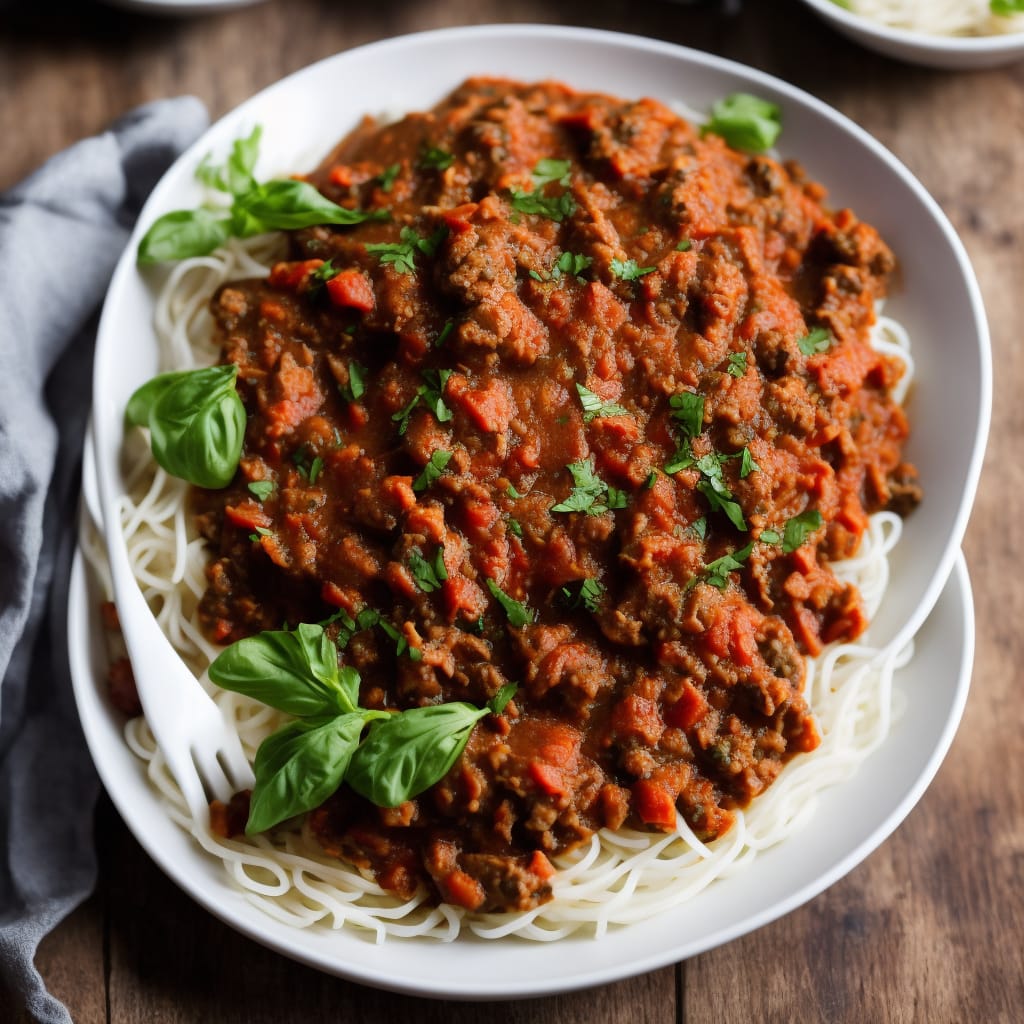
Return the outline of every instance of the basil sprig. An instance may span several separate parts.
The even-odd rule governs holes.
[[[233,477],[239,462],[246,426],[246,413],[235,387],[238,368],[233,363],[200,369],[166,373],[153,378],[133,393],[126,409],[126,422],[130,425],[149,427],[151,437],[151,447],[156,462],[172,475],[202,487],[216,489],[226,487]]]
[[[230,195],[233,201],[229,207],[173,211],[157,219],[140,241],[137,257],[139,263],[155,263],[205,255],[224,243],[230,237],[246,238],[273,230],[292,230],[324,224],[352,225],[371,220],[388,219],[386,210],[368,211],[347,209],[327,200],[311,183],[289,179],[277,179],[259,184],[253,174],[258,155],[262,128],[258,125],[249,136],[235,141],[224,167],[213,166],[207,156],[196,170],[196,177],[208,187]]]
[[[396,806],[416,796],[443,778],[460,756],[477,721],[491,713],[500,714],[516,690],[515,684],[506,684],[484,708],[458,702],[391,712],[359,707],[359,673],[351,667],[339,665],[337,648],[320,624],[305,624],[292,631],[267,631],[242,640],[225,649],[209,667],[210,680],[222,688],[241,693],[298,717],[262,742],[254,761],[254,783],[246,834],[260,833],[291,817],[319,806],[344,782],[379,806]]]

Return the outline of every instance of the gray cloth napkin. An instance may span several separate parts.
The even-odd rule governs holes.
[[[19,995],[28,1013],[38,1022],[71,1022],[67,1009],[48,993],[33,963],[39,940],[88,895],[95,883],[96,867],[91,818],[99,785],[80,728],[71,690],[65,636],[68,576],[73,548],[82,440],[91,398],[91,370],[97,310],[141,204],[167,165],[207,126],[207,115],[200,101],[188,97],[149,104],[127,115],[103,135],[84,141],[55,157],[24,182],[0,196],[0,690],[0,983]]]

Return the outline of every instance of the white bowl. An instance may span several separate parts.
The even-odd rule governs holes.
[[[1024,32],[982,36],[962,37],[941,36],[887,27],[847,10],[830,0],[804,0],[804,2],[840,32],[869,49],[911,63],[948,70],[968,70],[996,67],[1024,59]]]
[[[140,234],[162,213],[200,202],[193,171],[205,152],[221,152],[259,121],[264,129],[259,175],[311,168],[364,113],[429,108],[465,77],[481,72],[530,80],[557,78],[578,87],[633,97],[648,95],[705,109],[722,96],[740,90],[759,94],[781,106],[785,125],[777,148],[830,187],[833,205],[849,206],[880,229],[900,260],[900,274],[887,310],[902,321],[914,338],[917,375],[910,411],[913,431],[907,454],[919,467],[927,498],[908,520],[892,560],[892,581],[871,631],[876,645],[901,644],[914,635],[934,609],[915,658],[898,679],[909,705],[903,721],[854,778],[824,795],[813,822],[792,841],[768,850],[746,871],[720,881],[680,909],[596,940],[570,937],[553,949],[517,940],[487,942],[461,937],[452,948],[431,940],[392,941],[378,948],[356,931],[293,930],[263,915],[233,888],[220,867],[171,822],[118,734],[118,721],[103,698],[101,661],[82,591],[77,592],[69,624],[76,691],[87,737],[103,778],[128,825],[167,873],[214,913],[267,945],[327,971],[394,990],[460,998],[515,998],[595,985],[686,958],[759,926],[807,900],[850,870],[896,827],[923,792],[949,745],[965,699],[973,639],[969,589],[962,568],[950,578],[976,488],[989,421],[991,378],[988,332],[979,290],[962,245],[943,213],[912,175],[869,134],[824,104],[783,82],[718,57],[639,37],[573,28],[518,25],[451,29],[384,41],[324,60],[270,87],[219,121],[169,170],[147,204],[111,283],[99,331],[94,382],[96,453],[108,472],[118,474],[126,398],[158,367],[152,325],[155,273],[139,271],[133,259]]]

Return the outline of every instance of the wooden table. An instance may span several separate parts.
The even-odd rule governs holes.
[[[96,894],[43,942],[37,961],[54,994],[66,1001],[76,1022],[443,1021],[585,1021],[589,1024],[720,1024],[724,1021],[1012,1021],[1024,1015],[1024,714],[1016,688],[1022,681],[1024,622],[1024,465],[1019,446],[1024,430],[1024,305],[1024,66],[962,75],[916,69],[874,56],[833,35],[794,0],[748,0],[738,17],[651,0],[644,4],[612,0],[446,0],[442,2],[286,0],[193,21],[146,19],[81,2],[24,5],[0,24],[0,188],[11,184],[50,154],[145,100],[188,92],[199,95],[216,116],[280,76],[331,53],[382,37],[452,24],[497,21],[554,21],[629,31],[702,48],[754,65],[805,88],[850,115],[904,160],[943,206],[967,244],[980,280],[993,328],[996,372],[995,412],[987,468],[966,542],[979,622],[973,693],[953,749],[925,797],[897,833],[850,875],[808,905],[745,938],[679,965],[605,988],[551,999],[496,1005],[438,1003],[393,996],[327,977],[267,951],[210,918],[161,874],[139,848],[104,797],[97,814],[102,877]],[[0,1019],[24,1019],[0,994]]]

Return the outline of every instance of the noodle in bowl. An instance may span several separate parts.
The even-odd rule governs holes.
[[[966,70],[1000,66],[1024,58],[1024,16],[1016,14],[1004,16],[994,14],[987,0],[843,0],[803,0],[838,31],[864,46],[890,57],[930,67],[952,70]]]
[[[884,740],[900,701],[893,697],[893,675],[905,664],[912,634],[928,607],[911,616],[879,619],[881,630],[874,648],[867,642],[830,649],[808,673],[807,697],[823,735],[823,745],[814,754],[795,758],[777,782],[736,820],[732,830],[709,847],[681,828],[678,834],[600,833],[589,844],[558,861],[555,900],[523,915],[473,915],[451,907],[400,903],[348,866],[326,856],[302,829],[278,833],[276,844],[264,837],[244,842],[212,837],[205,824],[191,821],[142,718],[129,725],[125,738],[175,821],[223,864],[232,888],[279,921],[311,935],[330,934],[344,926],[343,932],[379,941],[392,936],[460,940],[509,937],[570,941],[607,933],[604,943],[613,943],[617,926],[641,920],[720,888],[728,904],[728,887],[742,869],[744,874],[758,869],[749,863],[787,835],[798,844],[813,828],[815,796],[826,786],[846,780]],[[127,497],[119,510],[140,581],[159,620],[198,675],[217,651],[203,637],[192,616],[204,588],[202,543],[190,535],[183,501],[187,486],[154,468],[147,451],[129,451],[122,469]],[[160,369],[210,363],[217,354],[202,341],[209,336],[208,297],[220,282],[264,272],[273,255],[264,240],[232,245],[226,251],[194,262],[177,266],[162,286],[155,318],[162,346]],[[901,586],[888,587],[891,560],[900,563],[900,520],[885,513],[875,517],[856,560],[832,568],[858,584],[872,617]],[[278,713],[232,694],[210,687],[250,753],[278,723]],[[328,965],[326,956],[309,956],[320,966],[388,986],[423,992],[438,987],[426,976],[408,986],[382,979],[373,966]],[[905,335],[896,322],[880,317],[875,340],[878,347],[907,352]],[[242,118],[272,120],[281,100],[269,105],[272,115],[244,113],[197,149],[199,155],[236,133]],[[188,204],[188,181],[195,159],[180,173],[174,196],[166,192],[156,198],[162,209]],[[155,367],[130,371],[120,398],[107,386],[100,404],[122,409],[124,396]],[[275,157],[276,169],[310,163],[303,147],[286,144],[296,158]],[[563,981],[517,989],[517,996],[567,987]],[[661,92],[658,84],[610,84],[607,88]],[[391,96],[382,106],[410,106],[408,96]],[[662,962],[679,957],[679,946],[654,957]],[[534,45],[541,30],[515,30]],[[952,554],[933,557],[931,567],[951,564]],[[609,37],[585,33],[599,50]],[[706,107],[706,95],[692,95],[694,106]],[[708,95],[722,94],[722,83],[711,83]],[[273,940],[292,954],[292,940]],[[900,316],[917,338],[919,325]],[[86,544],[101,568],[102,552]],[[100,459],[110,457],[104,452],[104,435],[100,429]],[[118,272],[123,279],[134,273],[134,267]],[[570,67],[563,76],[579,84]],[[933,602],[941,580],[930,586]],[[920,594],[911,602],[912,607],[922,607]],[[754,90],[765,82],[741,83]],[[656,965],[648,955],[642,969]]]

